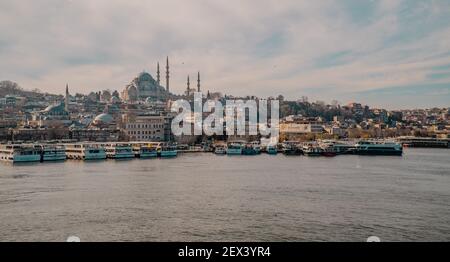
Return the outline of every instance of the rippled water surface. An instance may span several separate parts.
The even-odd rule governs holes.
[[[76,235],[83,241],[364,241],[368,236],[376,235],[383,241],[450,241],[450,149],[407,149],[403,157],[376,156],[340,156],[333,158],[317,158],[301,156],[268,155],[250,156],[216,156],[212,154],[185,154],[173,159],[159,159],[118,161],[82,162],[72,161],[14,166],[0,163],[0,241],[65,241],[68,236]]]

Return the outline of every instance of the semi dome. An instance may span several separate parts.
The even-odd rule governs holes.
[[[107,124],[112,123],[114,119],[113,118],[110,114],[103,113],[95,117],[94,122],[96,124]]]
[[[64,105],[65,104],[60,103],[62,104],[53,105],[49,105],[44,111],[46,112],[50,112],[63,111],[65,110]]]

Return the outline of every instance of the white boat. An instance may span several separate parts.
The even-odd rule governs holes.
[[[101,160],[106,159],[106,153],[104,147],[99,144],[91,143],[80,143],[78,144],[69,144],[65,145],[65,149],[66,155],[68,159],[81,160]]]
[[[27,162],[37,162],[41,161],[41,151],[39,147],[33,145],[13,144],[7,145],[0,145],[0,160],[2,161],[14,163]]]
[[[66,160],[66,152],[64,146],[56,145],[42,145],[41,160],[44,161],[61,161]]]
[[[134,153],[136,157],[143,158],[148,158],[157,157],[157,148],[153,143],[139,142],[135,142],[137,143],[133,143],[132,147],[133,149],[133,153]]]
[[[159,156],[164,158],[167,157],[176,157],[178,153],[177,146],[169,143],[160,143],[159,147],[158,148],[158,154]]]
[[[128,143],[120,142],[115,142],[113,143],[109,143],[105,144],[105,149],[107,158],[116,159],[122,159],[133,158],[136,156],[135,155],[132,148],[132,144]]]
[[[223,155],[227,153],[227,150],[225,145],[216,145],[214,151],[215,154],[219,155]]]
[[[242,155],[243,151],[244,143],[240,142],[229,142],[227,146],[227,147],[226,151],[227,155]]]
[[[323,153],[324,149],[317,144],[313,143],[307,143],[309,144],[305,144],[302,149],[304,155],[309,156],[321,156]]]
[[[349,144],[341,141],[331,140],[323,140],[319,142],[319,146],[323,148],[326,153],[330,153],[332,155],[333,153],[337,155],[354,153],[354,145]]]

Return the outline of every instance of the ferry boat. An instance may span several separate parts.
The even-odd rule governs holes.
[[[354,152],[354,146],[352,145],[337,141],[333,140],[323,140],[319,142],[319,146],[323,149],[323,155],[326,156],[334,156],[344,154],[350,154]]]
[[[332,157],[337,156],[338,153],[336,148],[331,144],[327,144],[329,145],[321,146],[322,152],[321,154],[324,156],[328,157]]]
[[[157,157],[157,147],[151,143],[133,143],[132,148],[133,152],[136,157],[143,158],[150,158]]]
[[[259,141],[254,141],[249,144],[253,147],[253,151],[254,150],[256,154],[260,154],[261,152],[261,145]]]
[[[258,153],[253,144],[252,143],[248,143],[244,145],[243,144],[242,151],[242,155],[254,155],[258,154]]]
[[[243,151],[243,143],[239,142],[232,142],[228,143],[226,151],[227,155],[242,155]]]
[[[11,144],[6,145],[0,145],[0,160],[2,161],[14,163],[29,162],[37,162],[41,161],[41,151],[39,147],[33,145]]]
[[[56,145],[42,145],[41,148],[41,161],[62,161],[66,160],[66,153],[65,148],[64,146]]]
[[[266,149],[267,154],[274,155],[276,155],[278,152],[277,146],[275,145],[268,145]]]
[[[224,145],[216,145],[214,151],[215,154],[220,155],[225,155],[227,152],[226,146]]]
[[[169,143],[160,143],[157,150],[158,150],[158,156],[163,157],[176,157],[178,153],[177,146],[173,144]]]
[[[355,146],[355,153],[359,155],[394,155],[401,156],[403,152],[403,149],[401,144],[393,142],[381,141],[359,141]]]
[[[135,156],[134,151],[133,153],[132,145],[129,143],[115,142],[117,143],[111,143],[105,144],[105,149],[107,158],[116,159],[121,159],[134,158]]]
[[[303,146],[303,153],[308,156],[321,156],[323,152],[323,150],[320,146],[311,144],[307,144]]]
[[[82,160],[103,160],[107,158],[106,153],[104,147],[99,144],[89,143],[81,143],[77,144],[69,144],[65,146],[65,151],[67,159]]]
[[[283,154],[288,155],[302,155],[303,153],[302,149],[299,147],[298,142],[292,141],[284,141],[282,145],[282,150]]]

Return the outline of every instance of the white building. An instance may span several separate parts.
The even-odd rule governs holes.
[[[132,117],[127,117],[125,122],[123,126],[123,131],[128,137],[132,141],[163,141],[164,139],[165,120],[164,116],[134,116]]]

